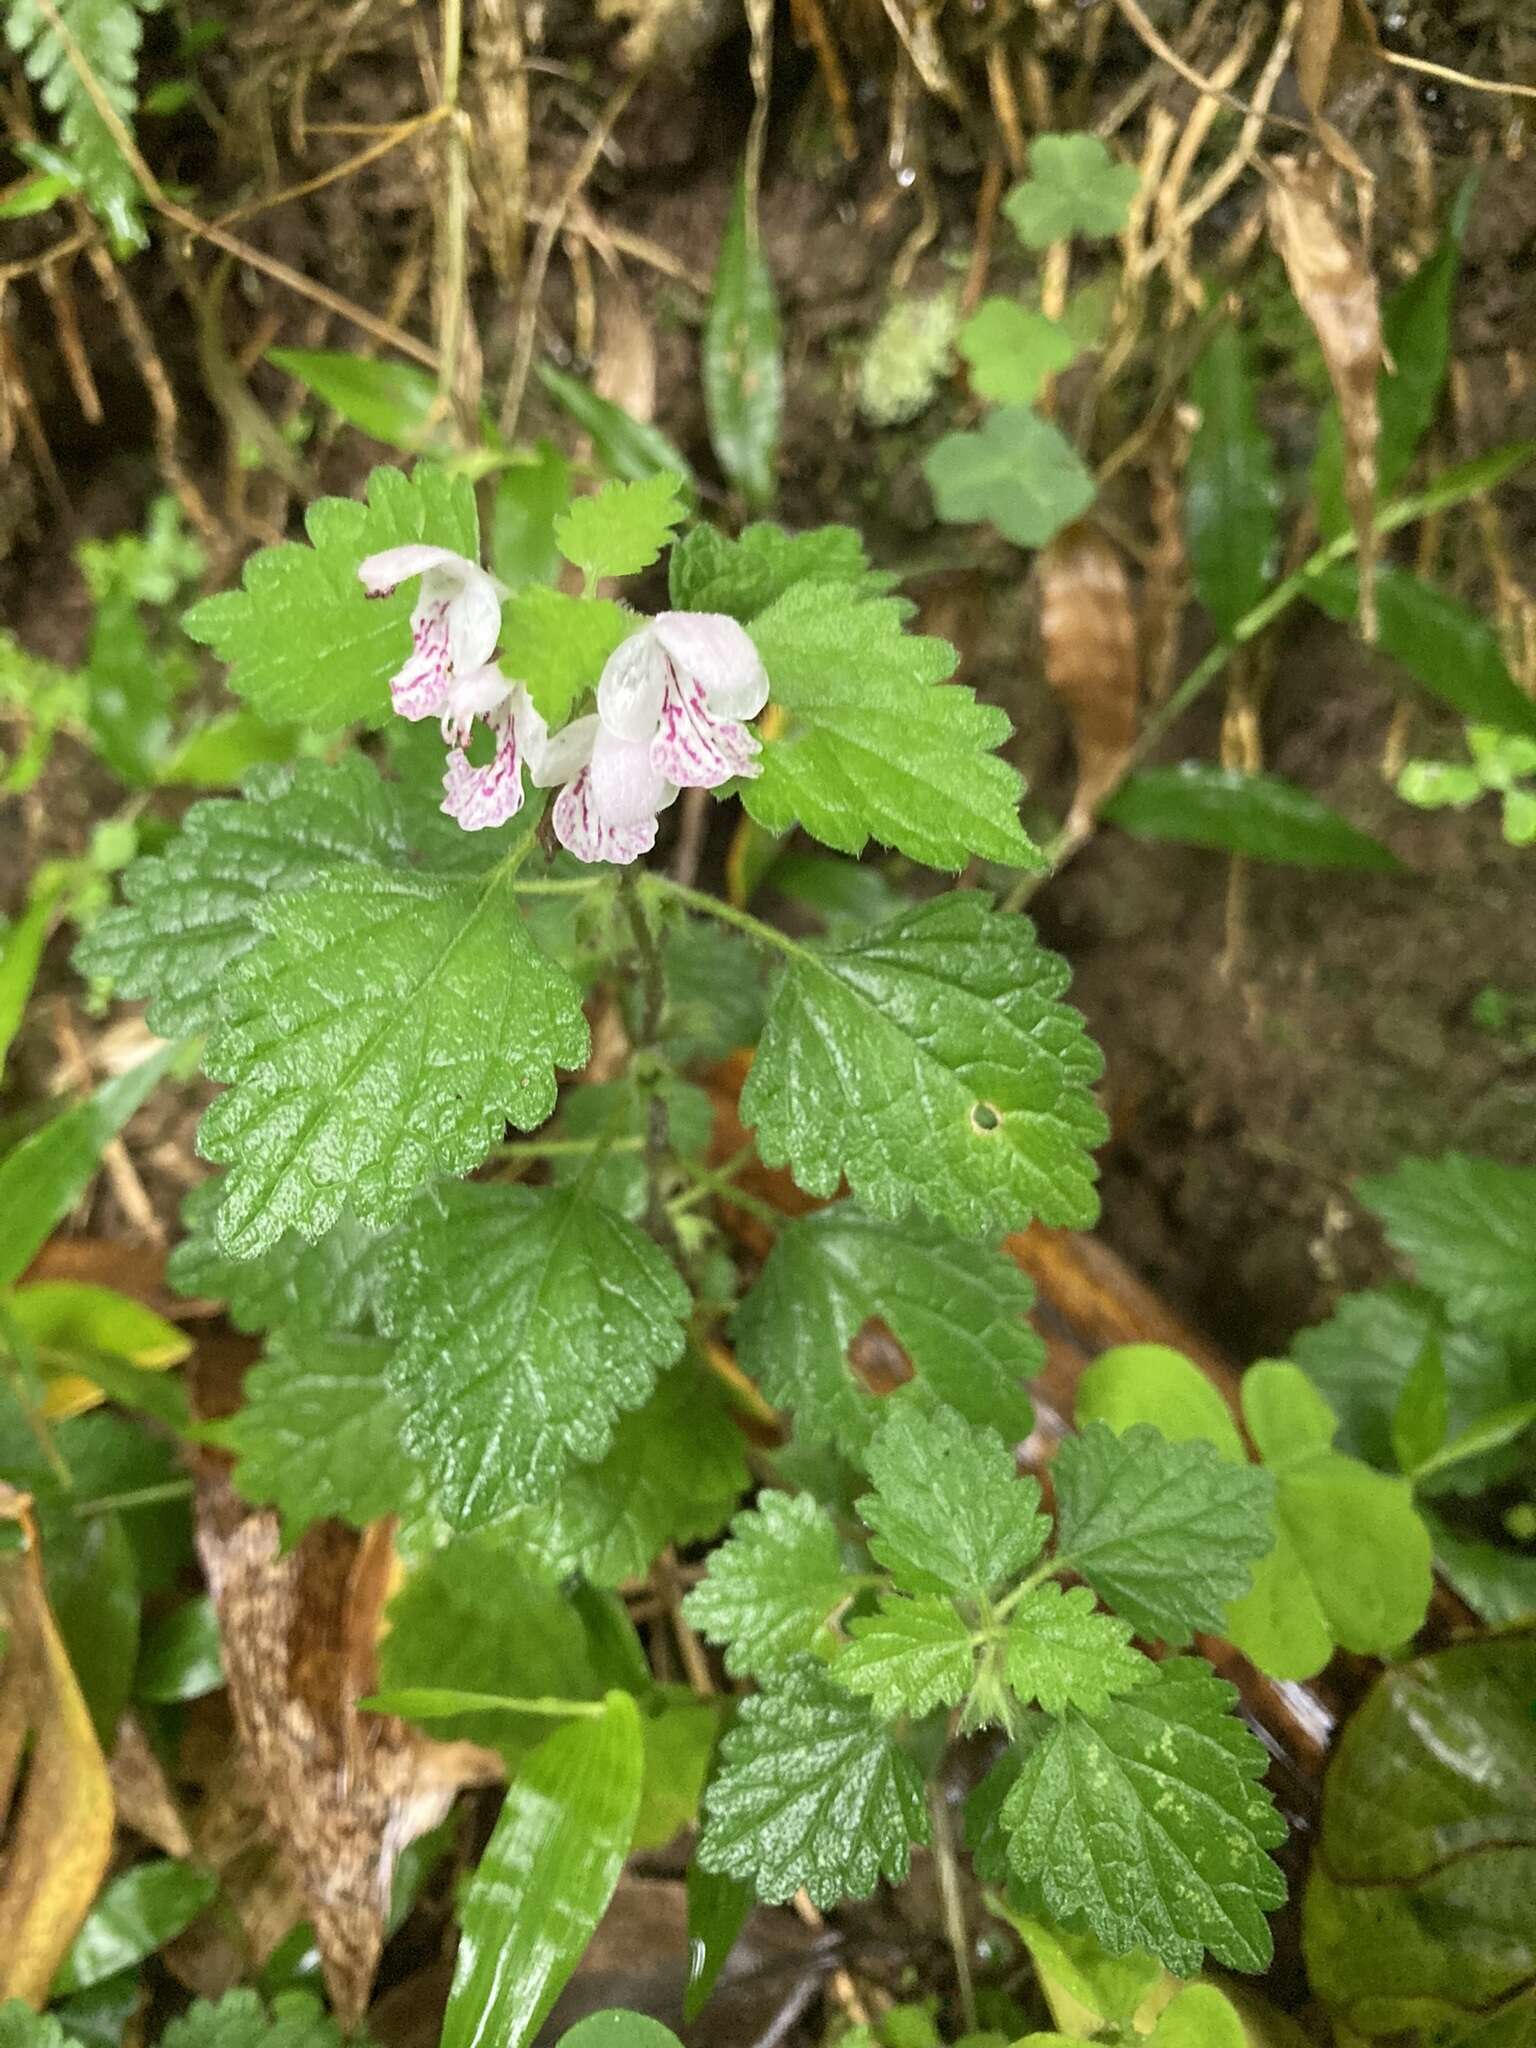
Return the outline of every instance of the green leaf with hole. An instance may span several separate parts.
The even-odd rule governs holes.
[[[774,1404],[793,1411],[800,1434],[860,1455],[884,1407],[851,1360],[850,1347],[865,1324],[876,1318],[894,1335],[926,1389],[968,1419],[1021,1441],[1034,1425],[1026,1384],[1044,1367],[1044,1346],[1026,1321],[1034,1296],[1030,1283],[1012,1258],[914,1216],[892,1223],[844,1202],[786,1225],[734,1320],[739,1362]]]
[[[958,332],[957,345],[970,368],[970,382],[977,395],[997,404],[1029,405],[1035,400],[1045,382],[1075,361],[1079,346],[1063,326],[1039,312],[1003,297],[988,297]]]
[[[229,687],[269,724],[293,724],[324,733],[357,722],[378,726],[390,715],[389,682],[410,649],[409,617],[417,594],[413,583],[384,598],[367,598],[356,575],[360,562],[375,552],[414,541],[438,545],[478,561],[479,543],[473,488],[468,481],[421,461],[409,475],[395,468],[376,468],[367,481],[367,503],[329,498],[314,501],[305,518],[310,545],[287,542],[260,550],[245,562],[241,588],[206,597],[185,615],[186,632],[230,665]]]
[[[738,181],[719,254],[702,352],[702,381],[712,446],[724,474],[754,509],[762,510],[772,503],[776,486],[774,470],[782,413],[783,382],[779,315],[772,276],[762,252],[756,217],[744,176]]]
[[[1219,329],[1197,362],[1191,376],[1191,394],[1200,416],[1185,472],[1184,516],[1197,595],[1224,635],[1260,602],[1278,569],[1280,489],[1271,442],[1258,421],[1255,385],[1242,332],[1231,324]]]
[[[1124,225],[1139,182],[1134,166],[1116,163],[1099,137],[1084,133],[1037,135],[1029,149],[1030,174],[1004,200],[1004,210],[1025,245],[1038,250],[1075,235],[1100,239],[1117,234]]]
[[[1317,869],[1385,873],[1401,872],[1402,864],[1386,847],[1357,829],[1308,792],[1274,775],[1244,773],[1190,760],[1176,766],[1143,769],[1133,774],[1102,808],[1101,816],[1138,838],[1184,844],[1289,865]]]
[[[954,890],[839,946],[814,951],[798,946],[776,994],[740,1106],[767,1164],[790,1166],[798,1183],[812,1194],[831,1196],[844,1176],[864,1207],[893,1220],[914,1206],[976,1236],[1020,1228],[1030,1217],[1085,1228],[1096,1214],[1091,1153],[1106,1131],[1090,1091],[1101,1063],[1078,1014],[1060,1000],[1068,978],[1064,962],[1039,945],[1027,918],[997,913],[976,893]]]
[[[990,523],[1007,539],[1025,548],[1040,548],[1090,507],[1095,495],[1095,484],[1081,457],[1055,425],[1023,406],[1009,405],[988,414],[978,430],[946,433],[929,452],[922,464],[941,519],[951,524]]]
[[[442,2048],[526,2048],[574,1970],[613,1894],[629,1850],[640,1802],[643,1756],[640,1718],[634,1701],[627,1693],[609,1692],[601,1719],[573,1721],[549,1737],[529,1758],[511,1784],[486,1850],[464,1890],[459,1911],[460,1938],[441,2036]]]

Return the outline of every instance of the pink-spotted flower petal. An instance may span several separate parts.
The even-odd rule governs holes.
[[[649,743],[651,764],[657,776],[681,787],[715,788],[735,777],[757,775],[759,743],[742,722],[761,711],[768,698],[769,682],[751,638],[735,620],[721,614],[668,612],[647,623],[612,654],[597,687],[598,714],[604,726],[623,740]]]
[[[522,737],[519,730],[519,700],[527,697],[519,684],[484,719],[496,738],[495,751],[489,764],[473,766],[461,744],[448,753],[442,810],[468,831],[490,830],[507,822],[521,809],[524,800]]]
[[[655,845],[658,812],[674,801],[678,790],[658,776],[651,765],[649,743],[624,740],[605,727],[596,715],[580,718],[544,740],[531,771],[538,786],[564,785],[553,806],[552,821],[557,840],[580,861],[628,864]]]
[[[654,847],[658,820],[654,813],[634,823],[616,824],[604,817],[593,795],[591,766],[583,767],[557,798],[552,815],[555,834],[560,843],[579,860],[589,863],[604,861],[625,866]]]
[[[412,653],[391,682],[392,703],[398,715],[414,720],[442,714],[455,676],[482,668],[492,656],[500,630],[500,600],[497,583],[476,564],[446,549],[420,544],[409,544],[368,557],[360,566],[358,574],[369,597],[384,597],[411,577],[421,577],[421,591],[411,618]]]

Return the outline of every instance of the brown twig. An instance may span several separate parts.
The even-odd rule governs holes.
[[[1421,73],[1464,88],[1497,95],[1511,95],[1536,98],[1536,86],[1505,80],[1484,80],[1432,61],[1382,48],[1380,55],[1389,64]]]
[[[532,363],[540,303],[554,245],[575,202],[595,168],[613,130],[637,88],[642,74],[636,73],[625,79],[611,96],[588,135],[552,207],[544,216],[529,262],[523,288],[513,356],[501,407],[499,427],[504,439],[513,439]]]
[[[1156,56],[1201,93],[1212,95],[1237,112],[1250,117],[1256,114],[1262,121],[1310,137],[1312,132],[1305,124],[1254,106],[1226,89],[1216,86],[1184,58],[1162,35],[1136,0],[1114,0],[1114,4],[1135,33]]]
[[[225,230],[234,223],[310,195],[332,184],[351,177],[368,165],[446,118],[450,110],[446,104],[440,104],[425,113],[391,125],[380,139],[331,168],[297,184],[243,203],[218,216],[208,226]]]
[[[858,152],[857,135],[852,116],[852,100],[836,43],[827,25],[820,0],[791,0],[791,17],[797,38],[813,50],[831,108],[835,134],[845,161],[854,162]]]

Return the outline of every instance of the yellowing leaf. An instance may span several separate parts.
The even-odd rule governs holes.
[[[74,1282],[40,1282],[16,1290],[5,1302],[10,1315],[33,1343],[46,1379],[42,1411],[47,1420],[63,1420],[95,1406],[106,1397],[101,1386],[85,1371],[69,1370],[71,1361],[91,1352],[103,1352],[145,1371],[163,1371],[185,1360],[193,1346],[185,1333],[134,1299],[106,1287]]]
[[[0,1553],[0,1619],[8,1633],[7,1653],[0,1671],[0,1820],[12,1800],[23,1750],[31,1737],[25,1780],[10,1815],[4,1864],[0,1869],[0,2000],[15,1996],[41,2008],[63,1956],[83,1921],[107,1867],[113,1833],[113,1800],[106,1767],[83,1696],[69,1663],[44,1590],[41,1556],[29,1497],[0,1483],[0,1535],[20,1538],[20,1548]]]

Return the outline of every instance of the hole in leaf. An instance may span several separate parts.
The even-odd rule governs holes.
[[[883,1397],[914,1378],[914,1368],[909,1355],[888,1324],[879,1316],[870,1316],[849,1341],[847,1356],[850,1369],[872,1394]]]
[[[973,1129],[980,1134],[989,1135],[1001,1128],[1002,1120],[1001,1114],[990,1103],[980,1101],[973,1105],[970,1116]]]

